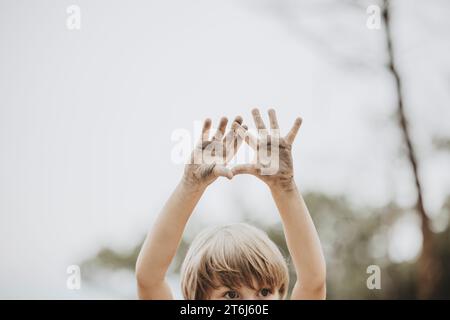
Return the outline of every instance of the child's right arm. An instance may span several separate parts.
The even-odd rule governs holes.
[[[224,165],[236,152],[241,143],[241,139],[236,135],[234,129],[223,139],[228,119],[222,118],[215,136],[210,140],[208,139],[211,122],[208,118],[203,125],[201,141],[194,150],[190,163],[186,165],[183,177],[178,185],[164,206],[142,247],[136,265],[136,274],[139,299],[174,299],[165,278],[166,273],[175,255],[185,227],[191,214],[207,186],[220,176],[231,178],[233,173]],[[194,155],[200,156],[196,159],[202,159],[211,144],[215,144],[224,148],[224,164],[207,163],[194,163]],[[242,118],[238,116],[233,124],[233,128],[242,123]],[[233,148],[228,144],[223,142],[233,142]]]
[[[136,273],[139,299],[173,299],[171,292],[168,285],[165,280],[165,275],[178,247],[185,226],[193,210],[203,193],[204,189],[194,189],[183,180],[178,185],[166,203],[144,243],[138,258],[136,266]]]

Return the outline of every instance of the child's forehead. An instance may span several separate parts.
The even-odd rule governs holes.
[[[252,277],[251,279],[242,279],[241,281],[234,279],[228,279],[231,281],[227,281],[227,279],[223,279],[226,281],[222,281],[219,279],[214,279],[214,287],[218,289],[239,290],[247,289],[250,290],[257,290],[259,289],[267,286],[267,284],[258,282],[255,278]]]

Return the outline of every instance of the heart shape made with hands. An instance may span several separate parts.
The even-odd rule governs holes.
[[[281,137],[275,109],[268,109],[270,132],[266,127],[259,110],[256,108],[251,111],[258,133],[257,137],[250,133],[241,116],[235,118],[228,133],[225,135],[228,120],[225,116],[221,118],[217,130],[210,140],[209,135],[212,123],[209,118],[204,121],[200,140],[193,152],[189,168],[185,174],[197,182],[209,184],[220,176],[232,179],[234,175],[243,174],[253,174],[270,185],[278,180],[288,179],[293,176],[293,170],[291,148],[302,122],[302,118],[296,118],[292,127],[286,136]],[[235,156],[244,140],[255,152],[255,158],[252,163],[238,164],[231,168],[226,166]]]

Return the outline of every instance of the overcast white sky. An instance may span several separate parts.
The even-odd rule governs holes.
[[[367,30],[365,8],[373,2],[360,1],[360,6],[347,5],[348,1],[241,0],[225,1],[198,0],[194,1],[26,1],[0,0],[0,298],[72,297],[66,288],[66,266],[79,262],[105,245],[123,249],[133,246],[141,238],[181,175],[182,167],[171,162],[172,132],[179,128],[193,130],[194,122],[209,117],[216,121],[224,114],[230,118],[240,113],[251,126],[251,107],[277,108],[282,131],[287,132],[296,116],[302,115],[304,122],[294,148],[296,176],[302,190],[345,195],[358,205],[381,206],[392,200],[410,206],[414,200],[409,169],[399,156],[401,140],[394,118],[392,80],[384,65],[386,59],[382,30]],[[436,135],[450,137],[450,99],[450,3],[444,0],[424,1],[396,1],[394,30],[400,70],[405,79],[406,105],[422,166],[426,203],[432,214],[437,212],[450,188],[449,155],[432,151],[431,138]],[[231,183],[221,181],[212,186],[202,200],[193,219],[197,221],[228,222],[238,218],[239,206],[253,209],[255,217],[262,215],[267,222],[277,221],[277,214],[265,188],[252,177],[238,177]],[[69,31],[66,27],[66,9],[71,3],[81,7],[81,31]]]

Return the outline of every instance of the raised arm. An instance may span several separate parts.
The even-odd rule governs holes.
[[[270,127],[270,136],[258,109],[253,109],[252,114],[259,133],[259,138],[255,137],[248,133],[246,139],[250,146],[255,149],[256,159],[255,163],[236,166],[232,170],[234,175],[247,173],[255,175],[268,185],[281,217],[288,248],[292,257],[297,277],[295,285],[292,292],[291,299],[326,299],[326,266],[319,238],[312,219],[305,203],[294,181],[292,156],[291,151],[292,145],[302,122],[301,118],[297,118],[290,132],[284,137],[280,137],[278,123],[274,109],[269,109]]]
[[[140,252],[136,265],[136,275],[139,299],[174,299],[165,278],[166,273],[176,253],[185,227],[195,207],[208,185],[221,176],[231,179],[233,175],[230,169],[226,168],[226,164],[235,154],[241,143],[242,139],[236,135],[236,127],[242,123],[242,117],[236,117],[233,123],[231,131],[224,137],[228,119],[222,118],[216,133],[210,141],[209,134],[211,126],[211,120],[207,119],[204,123],[200,141],[193,151],[190,162],[186,165],[183,177],[164,206],[152,228],[148,234]]]

